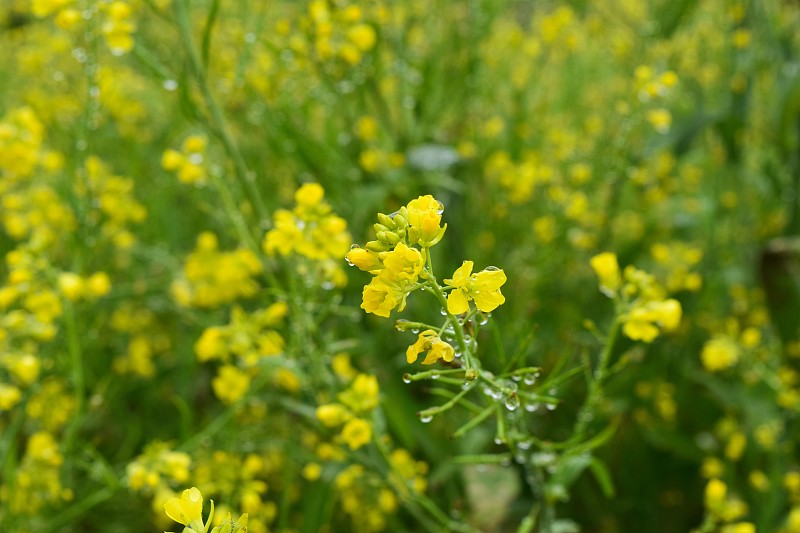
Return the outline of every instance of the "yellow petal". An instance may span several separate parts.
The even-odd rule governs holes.
[[[493,291],[497,290],[506,282],[507,278],[503,270],[501,269],[485,269],[475,275],[470,288],[476,291]]]
[[[471,261],[464,261],[461,267],[458,268],[454,273],[452,279],[444,279],[445,284],[455,287],[464,287],[468,281],[472,271],[474,263]]]
[[[448,296],[447,302],[448,312],[455,315],[465,313],[469,310],[469,305],[465,289],[454,289]]]
[[[492,311],[505,302],[505,298],[499,290],[485,291],[481,291],[473,294],[473,298],[478,309],[483,312],[487,313]]]

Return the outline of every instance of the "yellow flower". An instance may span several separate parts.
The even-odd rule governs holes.
[[[673,299],[659,301],[652,301],[632,309],[624,318],[623,333],[632,340],[640,340],[647,343],[651,342],[658,336],[661,331],[672,331],[679,325],[682,313],[680,303]]]
[[[203,497],[200,491],[195,487],[183,491],[180,498],[170,498],[164,505],[164,509],[168,517],[177,522],[187,526],[191,526],[196,529],[203,528],[202,521],[202,515]]]
[[[220,368],[218,374],[212,381],[212,387],[217,397],[224,403],[229,405],[234,403],[243,397],[249,389],[250,381],[250,376],[233,365],[225,365]]]
[[[419,334],[418,340],[407,349],[406,354],[408,363],[410,364],[416,361],[420,353],[428,352],[428,354],[421,364],[432,364],[441,359],[449,362],[453,360],[455,353],[453,347],[439,338],[435,331],[431,330],[425,330]]]
[[[704,344],[701,354],[701,359],[704,367],[711,372],[719,372],[732,367],[739,361],[739,348],[734,341],[725,336],[716,336]]]
[[[605,252],[594,256],[590,260],[590,265],[597,275],[600,283],[600,291],[608,297],[614,297],[621,285],[621,277],[616,254],[609,252]]]
[[[416,282],[421,271],[424,265],[424,260],[421,253],[415,248],[409,247],[401,242],[396,245],[394,250],[385,253],[383,260],[384,269],[380,275],[395,280],[406,280],[410,282]]]
[[[359,374],[354,380],[349,389],[339,394],[338,398],[344,404],[351,409],[357,412],[367,412],[377,407],[379,399],[379,388],[377,379],[375,376],[364,374]]]
[[[440,227],[441,218],[443,210],[442,204],[430,195],[425,195],[411,201],[406,207],[408,211],[409,219],[408,221],[411,229],[410,240],[422,246],[429,247],[434,245],[440,241],[446,229],[447,225]]]
[[[473,300],[479,310],[486,313],[492,311],[505,302],[505,298],[500,291],[500,287],[506,282],[507,278],[503,270],[495,267],[489,267],[478,273],[472,275],[473,261],[465,261],[454,273],[452,279],[445,279],[444,283],[454,288],[448,296],[447,303],[448,311],[452,314],[460,314],[469,311],[469,300]]]
[[[401,312],[405,306],[405,293],[400,285],[396,282],[388,281],[381,276],[377,276],[371,280],[369,284],[364,287],[362,294],[362,301],[361,308],[367,312],[388,318],[392,310],[397,307]]]
[[[61,292],[69,301],[77,301],[82,297],[85,287],[83,278],[77,274],[72,272],[61,272],[58,277],[58,284]]]
[[[316,206],[322,202],[324,195],[324,190],[321,185],[314,183],[307,183],[299,187],[295,194],[295,200],[298,205],[307,208]]]
[[[341,435],[342,440],[346,443],[351,450],[356,450],[369,443],[372,438],[372,429],[369,422],[361,418],[355,418],[346,423],[342,430]]]
[[[2,383],[0,383],[0,411],[9,410],[15,406],[21,399],[22,395],[20,389],[15,386]]]
[[[378,253],[359,247],[354,247],[346,255],[346,260],[352,265],[357,267],[364,272],[376,273],[383,268],[383,264]]]
[[[727,487],[725,483],[718,479],[711,479],[706,486],[705,491],[705,505],[710,509],[719,509],[724,504],[727,493]]]
[[[332,404],[327,404],[317,407],[315,414],[317,419],[326,427],[336,427],[343,424],[352,418],[351,414],[343,405],[334,403]]]
[[[351,27],[347,32],[347,38],[357,47],[359,51],[364,52],[371,50],[375,45],[377,37],[374,28],[366,24],[361,23]]]

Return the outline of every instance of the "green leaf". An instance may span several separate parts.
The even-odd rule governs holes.
[[[589,466],[604,495],[608,498],[613,498],[615,495],[615,490],[612,478],[608,469],[604,462],[593,456],[589,465]]]

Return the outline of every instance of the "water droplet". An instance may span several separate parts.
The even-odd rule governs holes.
[[[483,326],[484,325],[488,324],[489,320],[491,316],[491,313],[488,313],[480,315],[479,325]]]
[[[447,310],[445,308],[441,308],[440,311],[440,312],[442,316],[446,316],[447,314]]]
[[[162,87],[166,90],[172,92],[170,91],[174,91],[178,88],[178,84],[176,80],[171,79],[167,79],[162,83]]]
[[[517,447],[522,450],[527,450],[531,448],[533,442],[524,440],[517,443]]]
[[[535,412],[539,409],[540,405],[541,404],[535,403],[525,403],[524,405],[524,409],[528,412]]]
[[[420,422],[425,423],[429,423],[432,419],[433,417],[430,415],[426,415],[428,416],[420,416],[419,418]]]
[[[420,330],[419,328],[412,328],[411,331],[414,334],[419,334]]]
[[[359,244],[352,244],[350,248],[350,250],[353,250],[361,248]]]
[[[495,266],[486,266],[488,267],[484,268],[484,271],[491,271],[489,272],[496,271],[500,271],[501,269]]]
[[[329,281],[324,281],[321,285],[322,288],[329,291],[334,289],[335,288],[335,284],[333,282]]]
[[[519,397],[515,392],[506,396],[504,403],[506,408],[511,411],[515,410],[519,407],[520,403]]]
[[[556,409],[557,405],[554,403],[546,403],[545,406],[546,409],[550,411],[552,411]]]
[[[494,443],[497,445],[501,445],[505,442],[499,437],[495,437],[494,439]]]
[[[444,211],[444,205],[441,201],[437,201],[438,205],[437,213],[438,215],[442,215]]]
[[[435,373],[430,376],[430,379],[435,380],[439,379],[440,375],[437,373]]]
[[[402,376],[403,383],[410,384],[412,380],[410,374],[406,373]]]
[[[522,379],[520,375],[513,375],[511,378],[513,381],[518,382]]]
[[[535,384],[537,378],[537,374],[533,373],[530,373],[525,375],[523,381],[524,385],[531,386]]]
[[[473,380],[471,381],[465,381],[461,386],[462,390],[468,390],[475,386],[475,381]]]
[[[202,155],[203,154],[195,153],[191,153],[187,158],[187,160],[191,163],[195,165],[200,165],[203,163],[204,159]]]

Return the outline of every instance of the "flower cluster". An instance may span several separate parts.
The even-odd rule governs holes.
[[[169,493],[173,487],[185,483],[190,477],[191,458],[188,454],[173,450],[167,443],[159,442],[153,442],[147,445],[143,453],[126,466],[126,478],[128,486],[133,490],[145,492],[150,494]]]
[[[287,304],[279,302],[249,314],[238,307],[233,307],[230,324],[223,326],[215,326],[205,329],[193,348],[199,361],[218,360],[222,365],[212,382],[212,386],[216,395],[223,403],[230,404],[236,402],[248,391],[251,379],[259,372],[261,358],[279,356],[283,351],[285,342],[282,336],[274,328],[280,326],[288,311]]]
[[[132,247],[136,239],[130,227],[145,220],[147,216],[147,209],[134,197],[134,183],[132,179],[113,174],[108,166],[99,157],[91,156],[86,159],[85,171],[88,187],[87,195],[93,206],[98,206],[90,212],[90,219],[92,223],[100,226],[102,236],[110,240],[117,248],[127,249]]]
[[[320,405],[316,410],[316,418],[327,428],[341,428],[338,438],[352,450],[356,450],[370,443],[372,439],[372,427],[370,421],[366,417],[378,406],[379,396],[378,380],[373,376],[359,373],[353,380],[349,387],[337,396],[338,402]]]
[[[417,339],[406,351],[406,361],[413,364],[421,354],[426,354],[422,364],[429,365],[441,360],[449,363],[466,351],[467,336],[462,332],[463,324],[479,312],[486,315],[506,301],[500,289],[507,279],[503,270],[492,266],[473,274],[474,261],[465,261],[442,286],[437,281],[431,266],[430,248],[441,240],[448,226],[441,223],[444,206],[430,194],[413,200],[392,215],[378,214],[378,222],[373,225],[377,238],[367,243],[364,248],[354,246],[346,256],[348,263],[373,275],[372,281],[363,288],[361,309],[379,316],[389,317],[393,310],[404,311],[408,294],[424,287],[437,297],[447,319],[441,329],[422,324],[408,325],[406,321],[398,322],[398,329],[423,329]],[[458,350],[452,344],[455,333],[454,327],[461,331]],[[446,330],[448,339],[443,339]]]
[[[309,36],[313,43],[313,53],[316,59],[323,62],[339,58],[348,65],[355,65],[361,62],[364,55],[374,48],[377,40],[377,31],[364,18],[363,9],[357,5],[349,5],[341,9],[325,0],[314,0],[309,4],[307,16],[304,21],[308,28]]]
[[[200,185],[205,182],[207,175],[204,164],[207,141],[205,137],[198,135],[191,135],[184,140],[180,151],[173,149],[166,150],[162,155],[161,164],[164,169],[168,171],[177,173],[178,180],[182,183]]]
[[[648,343],[653,341],[660,333],[674,331],[679,326],[682,312],[681,306],[678,300],[666,298],[663,288],[659,285],[653,276],[630,265],[621,274],[616,255],[609,252],[604,252],[591,258],[590,264],[598,277],[601,292],[616,301],[621,308],[622,331],[628,338]]]
[[[363,289],[363,301],[361,307],[367,312],[386,317],[395,309],[401,311],[405,308],[406,298],[410,292],[417,288],[420,277],[429,275],[424,269],[429,248],[439,242],[444,234],[447,225],[441,226],[442,204],[429,195],[419,197],[392,215],[378,214],[378,223],[374,224],[377,239],[367,243],[365,248],[354,247],[346,255],[348,262],[362,270],[373,274],[373,280]]]
[[[261,260],[250,250],[242,248],[229,252],[220,251],[217,236],[210,232],[204,232],[198,236],[196,249],[187,256],[184,268],[184,278],[173,281],[172,289],[173,296],[179,305],[186,307],[214,308],[241,298],[248,298],[255,295],[259,287],[254,277],[263,271]]]
[[[324,199],[324,189],[317,183],[308,183],[299,187],[294,196],[296,207],[292,210],[279,209],[274,213],[273,228],[266,233],[263,243],[264,252],[270,256],[300,256],[309,260],[307,264],[298,265],[301,274],[321,275],[328,285],[340,287],[346,285],[346,276],[340,265],[352,240],[347,230],[346,221],[332,212],[332,208]]]
[[[152,310],[128,304],[124,304],[114,310],[111,316],[110,327],[118,339],[124,339],[125,344],[112,347],[122,353],[113,359],[113,370],[120,374],[131,374],[142,377],[152,377],[156,372],[155,356],[168,351],[171,346],[170,338],[159,326],[156,315]]]

